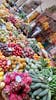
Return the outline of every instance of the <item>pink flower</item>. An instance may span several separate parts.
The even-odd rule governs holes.
[[[25,85],[24,93],[25,91],[25,93],[29,93],[30,91],[30,87],[27,85]]]
[[[5,89],[4,90],[6,94],[10,94],[11,93],[11,89],[9,85],[6,85]]]
[[[23,77],[28,77],[29,76],[28,72],[27,72],[23,74]]]
[[[32,81],[31,77],[27,77],[27,84],[30,85],[31,85]]]
[[[10,84],[11,78],[10,80],[10,75],[6,75],[5,83],[8,84]]]
[[[14,81],[15,79],[15,74],[11,74],[10,79],[11,77],[11,81]]]
[[[22,95],[21,95],[23,99],[25,98],[27,94],[26,93],[22,93]]]
[[[9,98],[9,100],[19,100],[17,95],[12,93]]]
[[[9,100],[13,100],[14,99],[14,100],[24,100],[25,98],[27,98],[28,93],[30,92],[30,84],[31,84],[32,80],[28,73],[18,73],[18,72],[13,72],[11,74],[7,74],[5,80],[6,85],[4,90],[5,90],[5,93],[7,93],[9,97]],[[16,80],[16,77],[17,79],[20,79],[20,78],[18,78],[18,77],[21,77],[21,81],[19,81],[19,84],[18,81]],[[19,76],[17,77],[17,76]],[[27,100],[27,99],[26,100]]]
[[[18,100],[23,100],[21,96],[18,96]]]
[[[27,78],[23,78],[22,82],[24,82],[26,84],[30,85],[32,83],[32,79],[29,77],[25,77]]]

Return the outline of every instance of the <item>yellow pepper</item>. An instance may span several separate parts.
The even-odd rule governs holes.
[[[42,49],[44,48],[42,44],[39,42],[38,43],[38,44],[41,50]]]
[[[0,81],[3,81],[4,79],[4,77],[2,76],[0,76]]]
[[[0,73],[0,77],[4,75],[4,72],[2,70]]]

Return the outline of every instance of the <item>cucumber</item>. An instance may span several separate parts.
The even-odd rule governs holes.
[[[42,81],[40,82],[43,83],[47,84],[47,80],[43,80],[45,79],[41,77],[38,78]]]
[[[37,67],[33,64],[32,63],[31,68],[35,69]]]
[[[47,95],[46,95],[41,99],[43,100],[47,100]]]
[[[29,73],[35,75],[37,78],[37,75],[32,68],[31,70],[30,68]]]
[[[44,88],[42,89],[47,88],[50,86],[43,84],[41,84],[41,88]]]
[[[31,97],[32,93],[32,92],[30,92],[29,94]]]
[[[41,83],[37,83],[37,84],[31,86],[31,89],[38,89],[41,85]]]
[[[36,84],[32,82],[31,85],[34,86]]]
[[[48,94],[49,89],[46,89],[40,93],[39,96],[42,97]]]
[[[29,73],[34,75],[35,73],[32,68],[31,70],[30,68]]]
[[[38,79],[36,79],[32,78],[32,82],[37,83],[42,82]]]
[[[38,79],[35,75],[31,74],[29,74],[32,78],[33,79],[39,80],[39,82],[41,82],[40,79]]]
[[[42,90],[40,87],[39,89],[33,92],[32,97],[32,98],[38,95],[39,95],[39,94]]]
[[[27,65],[26,68],[28,71],[30,68],[30,66]]]
[[[37,76],[36,78],[33,74],[29,74],[31,77],[37,80]]]
[[[50,89],[48,95],[47,100],[51,100],[51,92]]]
[[[32,68],[31,70],[30,68],[29,73],[34,74],[35,74],[35,73]]]
[[[35,73],[38,74],[39,74],[39,70],[37,69],[35,69]]]

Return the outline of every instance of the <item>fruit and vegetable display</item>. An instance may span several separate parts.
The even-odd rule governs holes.
[[[51,50],[53,51],[52,53],[46,49],[47,48],[48,44],[47,45],[46,44],[46,42],[45,37],[47,40],[47,35],[44,34],[46,33],[47,34],[51,33],[51,35],[49,39],[48,37],[48,42],[52,47],[56,45],[55,40],[55,38],[56,32],[54,32],[52,31],[50,26],[49,19],[45,14],[45,16],[40,14],[40,13],[35,10],[38,5],[39,7],[40,3],[39,1],[37,4],[37,0],[35,1],[33,1],[28,4],[27,3],[20,7],[17,6],[17,4],[18,0],[3,0],[1,1],[0,10],[0,98],[1,96],[0,100],[37,100],[56,100],[56,61],[56,55],[55,50]],[[35,34],[33,37],[31,37],[34,32],[34,28],[35,30],[38,25],[36,36],[35,38]],[[29,17],[28,15],[31,11],[32,13]],[[41,32],[38,31],[39,27],[41,30]],[[33,26],[32,22],[33,20],[34,24]],[[55,33],[53,36],[52,33]],[[41,41],[37,41],[40,39]],[[47,47],[45,48],[45,44],[46,46]],[[38,16],[41,15],[40,17]],[[27,12],[27,8],[28,10]],[[41,36],[41,39],[40,38]]]

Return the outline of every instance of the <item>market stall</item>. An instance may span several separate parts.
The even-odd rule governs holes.
[[[8,0],[2,0],[0,6],[0,100],[38,100],[56,100],[56,37],[56,29],[55,31],[52,27],[54,24],[55,23],[53,18],[47,15],[46,11],[43,13],[38,12],[36,9],[42,2],[36,1],[38,0],[32,0],[30,3],[30,0],[27,0],[25,3],[25,0],[21,0],[23,1],[21,2],[18,0],[12,0],[14,1]],[[19,5],[16,4],[20,3],[19,4]]]

